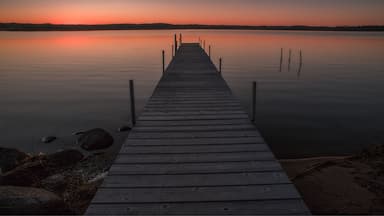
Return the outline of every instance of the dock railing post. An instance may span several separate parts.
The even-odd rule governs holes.
[[[175,56],[178,48],[177,36],[175,33],[174,38],[174,48]]]
[[[219,72],[221,75],[222,71],[222,58],[220,58],[219,61]]]
[[[211,59],[211,45],[209,45],[209,56]]]
[[[162,50],[162,71],[164,75],[165,69],[165,52],[166,51]]]
[[[130,96],[130,101],[131,113],[131,117],[132,125],[134,126],[136,123],[135,105],[134,88],[134,82],[133,80],[129,80]]]
[[[255,81],[253,81],[252,94],[252,122],[255,122],[256,118],[256,98],[257,82]]]
[[[203,43],[203,47],[204,51],[206,46],[204,45],[206,45],[206,41],[204,39]]]
[[[182,44],[182,34],[180,33],[179,37],[180,45]]]

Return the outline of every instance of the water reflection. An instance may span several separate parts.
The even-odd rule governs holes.
[[[375,142],[383,142],[384,117],[381,113],[384,106],[384,101],[379,99],[384,97],[384,33],[312,32],[264,31],[184,30],[182,41],[193,41],[211,45],[214,50],[211,57],[217,65],[221,56],[225,61],[223,75],[235,93],[242,101],[245,108],[249,108],[250,81],[257,80],[260,86],[258,93],[257,124],[265,137],[279,157],[347,153],[359,149],[363,146]],[[0,111],[0,130],[3,132],[0,141],[4,145],[20,147],[30,151],[32,143],[37,148],[57,148],[57,146],[42,146],[38,141],[40,137],[52,134],[61,137],[74,131],[97,126],[114,129],[129,120],[128,79],[134,79],[136,83],[137,105],[140,112],[160,77],[162,69],[161,50],[165,50],[167,63],[171,58],[174,31],[94,31],[90,32],[0,32],[0,96],[2,100]],[[303,56],[305,52],[305,76],[303,76]]]

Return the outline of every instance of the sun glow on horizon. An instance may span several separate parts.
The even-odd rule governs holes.
[[[22,0],[2,0],[0,10],[0,22],[37,23],[68,24],[90,24],[149,23],[192,24],[242,25],[309,25],[316,26],[325,25],[329,26],[352,25],[384,25],[384,1],[372,0],[361,1],[353,0],[346,1],[342,0],[337,1],[325,0],[321,1],[309,0],[304,2],[299,0],[253,0],[212,0],[208,1],[199,0],[191,1],[151,0],[134,1],[112,0],[107,2],[98,0],[89,0],[77,1],[71,0],[58,2],[46,0],[36,0],[32,1]]]

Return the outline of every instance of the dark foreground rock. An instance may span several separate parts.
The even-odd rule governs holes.
[[[51,192],[42,189],[36,188],[21,187],[7,186],[0,186],[0,214],[36,214],[71,214],[63,200],[63,199]]]
[[[29,156],[19,163],[17,167],[7,172],[0,175],[0,214],[84,214],[87,208],[98,188],[102,183],[117,153],[109,151],[91,154],[84,158],[83,154],[77,150],[66,150],[47,155]]]
[[[98,128],[84,132],[84,134],[79,135],[81,136],[77,139],[77,143],[84,149],[89,151],[105,149],[111,146],[112,146],[114,141],[112,136],[106,131],[102,129]]]
[[[26,186],[39,186],[41,180],[46,178],[51,175],[53,175],[71,167],[78,163],[84,157],[82,153],[76,150],[66,150],[49,155],[43,155],[32,157],[23,163],[23,164],[8,172],[3,174],[0,180],[1,185]]]
[[[9,171],[13,169],[19,165],[24,160],[29,157],[27,154],[16,149],[6,148],[4,148],[0,147],[0,164],[1,172],[4,173]]]

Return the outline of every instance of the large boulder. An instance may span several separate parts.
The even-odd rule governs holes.
[[[70,214],[63,200],[59,197],[53,193],[42,189],[34,188],[23,187],[5,186],[0,186],[0,214],[26,214],[30,215],[47,214]]]
[[[84,157],[82,153],[76,150],[65,150],[49,155],[42,155],[30,158],[25,162],[21,165],[14,169],[2,175],[1,181],[0,183],[4,185],[23,186],[39,186],[41,180],[60,172],[73,166],[77,164]]]
[[[77,139],[77,143],[84,149],[89,151],[96,150],[104,149],[110,147],[113,143],[114,141],[112,136],[106,131],[102,129],[98,128],[84,132],[83,134],[79,135],[81,136]]]
[[[61,168],[70,166],[74,165],[80,161],[84,158],[84,156],[80,151],[73,149],[68,149],[70,150],[65,150],[51,154],[52,155],[47,155],[48,166],[55,168]]]
[[[40,187],[59,195],[63,195],[62,194],[67,188],[70,183],[70,176],[67,175],[67,173],[59,173],[54,175],[53,175],[41,180],[41,184]]]
[[[46,165],[46,160],[42,158],[41,159],[39,158],[40,159],[35,159],[31,161],[26,162],[20,166],[2,175],[1,179],[1,183],[2,185],[25,186],[29,186],[39,184],[40,180],[50,175],[50,172]]]
[[[16,149],[6,148],[4,148],[0,147],[0,164],[1,172],[4,173],[9,171],[13,169],[18,166],[21,162],[29,157],[27,154]]]

